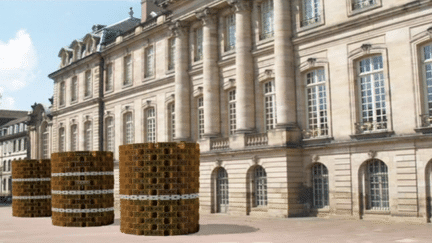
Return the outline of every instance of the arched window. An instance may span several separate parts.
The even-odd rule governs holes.
[[[49,150],[48,145],[49,147],[49,140],[48,142],[49,136],[48,127],[46,123],[43,127],[42,125],[42,157],[43,159],[47,159],[49,155]]]
[[[106,151],[110,151],[114,152],[115,147],[114,146],[115,141],[114,140],[114,121],[113,117],[108,117],[106,120]]]
[[[389,191],[388,178],[388,169],[385,163],[380,160],[375,159],[368,162],[367,167],[367,175],[368,185],[367,183],[369,193],[368,202],[368,209],[379,210],[389,210],[389,194],[388,189]]]
[[[78,149],[78,132],[77,125],[75,124],[71,126],[71,151],[77,151]]]
[[[325,207],[329,205],[329,200],[328,171],[326,167],[322,164],[315,164],[312,168],[312,175],[313,197],[313,207],[316,208],[321,208]]]
[[[91,121],[87,121],[84,125],[84,140],[85,150],[87,151],[91,151],[92,149],[92,125]]]
[[[133,133],[133,123],[132,114],[133,113],[129,112],[124,115],[124,144],[129,144],[133,143],[134,138]]]
[[[218,169],[216,181],[216,186],[217,206],[217,212],[222,213],[228,212],[227,211],[229,203],[229,194],[228,181],[228,177],[227,173],[225,169],[221,167],[221,168]]]
[[[64,144],[65,146],[65,131],[63,127],[59,129],[59,143],[58,148],[59,152],[61,152],[65,151]]]
[[[153,143],[156,141],[156,119],[155,108],[153,107],[149,108],[145,111],[146,117],[146,121],[145,119],[146,125],[146,129],[145,127],[146,133],[146,142]]]
[[[254,192],[255,196],[254,201],[254,206],[257,207],[262,206],[266,206],[268,202],[267,197],[267,180],[266,173],[263,167],[261,166],[256,166],[254,170]]]

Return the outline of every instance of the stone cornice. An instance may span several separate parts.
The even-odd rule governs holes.
[[[101,53],[100,52],[96,52],[89,55],[74,62],[48,75],[48,77],[54,80],[55,83],[57,81],[53,79],[57,78],[60,75],[67,73],[69,71],[75,70],[78,67],[83,64],[87,62],[92,62],[97,57],[101,57]]]
[[[18,138],[23,137],[27,137],[28,135],[27,131],[23,131],[25,132],[21,132],[10,135],[8,135],[0,137],[0,142],[8,141],[9,140]]]
[[[73,105],[67,107],[60,110],[56,110],[52,112],[53,117],[54,116],[58,116],[66,113],[73,112],[79,109],[85,108],[89,106],[97,104],[101,102],[101,98],[92,98],[94,99],[90,99],[83,102],[79,102]]]
[[[323,38],[323,36],[328,37],[343,33],[356,28],[361,25],[362,26],[373,24],[376,24],[376,22],[391,18],[397,15],[406,15],[407,13],[422,9],[427,6],[432,6],[432,2],[428,0],[420,0],[411,3],[398,6],[383,10],[379,12],[375,12],[367,15],[366,14],[356,18],[352,18],[352,19],[343,23],[331,26],[319,28],[314,28],[310,33],[303,36],[297,37],[293,37],[293,44],[296,45],[304,44],[310,42]]]

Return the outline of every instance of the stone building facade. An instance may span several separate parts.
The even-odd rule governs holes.
[[[339,216],[359,218],[407,219],[429,223],[431,217],[432,101],[432,7],[431,1],[391,0],[250,0],[142,0],[142,20],[132,17],[110,26],[95,25],[92,32],[75,41],[60,51],[61,62],[60,69],[49,75],[54,81],[54,94],[51,151],[96,150],[111,150],[118,161],[118,145],[130,143],[175,141],[198,141],[201,147],[200,204],[202,212],[258,216],[285,217],[300,215]]]

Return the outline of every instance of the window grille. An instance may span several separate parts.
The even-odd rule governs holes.
[[[229,51],[235,49],[236,39],[236,23],[235,14],[232,14],[226,17],[226,23],[227,43],[225,51]]]
[[[317,164],[312,167],[312,171],[313,193],[313,204],[314,208],[321,208],[325,207],[329,205],[328,172],[327,167],[322,164]]]
[[[85,138],[84,136],[85,144],[85,150],[87,151],[91,151],[92,149],[92,145],[91,126],[91,122],[86,122],[85,125]]]
[[[91,96],[92,90],[92,81],[91,72],[90,70],[85,73],[85,95],[86,97]]]
[[[173,101],[169,107],[170,115],[171,132],[171,137],[172,141],[174,140],[175,136],[175,104]]]
[[[78,137],[77,125],[73,125],[71,128],[71,151],[77,151],[78,149],[78,145],[77,147],[78,143],[77,145],[78,138],[77,135]]]
[[[326,98],[326,81],[324,69],[318,69],[310,72],[306,74],[306,89],[307,93],[308,123],[308,127],[311,132],[312,137],[327,136],[328,134],[327,104]]]
[[[230,135],[231,135],[235,134],[236,130],[236,90],[233,90],[228,93],[229,101],[229,127]]]
[[[145,77],[150,77],[154,75],[154,51],[153,46],[146,49],[146,68]]]
[[[427,115],[429,118],[432,117],[432,44],[428,45],[423,47],[423,71],[425,86],[425,95],[426,99]]]
[[[73,101],[77,101],[78,95],[78,82],[77,77],[73,77],[72,79],[71,94],[71,99],[72,103]]]
[[[132,60],[131,55],[129,55],[124,58],[124,85],[128,85],[132,84]]]
[[[216,181],[217,189],[217,193],[216,191],[217,196],[217,200],[218,212],[221,212],[221,206],[225,206],[229,204],[229,193],[228,176],[226,170],[223,168],[219,168],[217,176],[217,183]]]
[[[60,128],[59,131],[59,152],[64,152],[65,150],[65,130],[64,128]]]
[[[261,13],[262,29],[260,38],[261,40],[269,38],[274,36],[274,9],[273,0],[267,0],[262,3],[261,8]]]
[[[257,207],[262,206],[266,206],[268,202],[267,201],[267,180],[266,173],[263,167],[259,166],[258,165],[255,169],[254,173],[255,185],[255,206]]]
[[[175,62],[176,44],[176,40],[175,38],[171,38],[170,40],[169,38],[169,57],[168,70],[173,70],[175,67]]]
[[[42,155],[43,159],[47,159],[48,157],[48,133],[48,129],[46,125],[43,127],[42,134]]]
[[[203,56],[203,27],[196,29],[196,50],[195,61],[198,61],[202,60]]]
[[[133,143],[133,126],[132,113],[127,113],[125,116],[125,144],[129,144]]]
[[[106,125],[107,129],[106,128],[107,134],[107,151],[112,151],[113,153],[115,148],[114,143],[114,138],[115,140],[114,133],[114,120],[112,117],[108,117],[106,121]]]
[[[352,8],[353,10],[357,10],[366,8],[374,6],[377,4],[377,0],[352,0]]]
[[[152,143],[154,143],[156,140],[156,123],[155,108],[148,108],[146,112],[146,119],[147,131],[146,129],[147,137],[147,142]]]
[[[360,96],[361,110],[360,108],[361,116],[361,125],[365,125],[365,131],[385,130],[387,127],[386,100],[383,67],[383,61],[382,56],[372,56],[364,59],[360,61],[358,66],[359,70],[358,81]]]
[[[369,181],[369,209],[376,210],[389,210],[389,195],[388,188],[389,190],[388,179],[388,169],[384,162],[374,159],[368,163],[367,169],[368,169],[367,174]]]
[[[317,23],[321,21],[320,6],[320,1],[322,0],[303,0],[303,4],[302,9],[303,10],[302,15],[302,26],[306,26],[311,25]]]
[[[274,129],[277,121],[276,112],[275,87],[273,79],[272,81],[268,82],[264,84],[264,95],[265,109],[265,113],[266,131],[273,129]]]
[[[198,133],[199,139],[201,139],[203,138],[204,130],[204,109],[203,102],[204,104],[203,97],[199,98],[198,99]]]
[[[110,63],[107,67],[107,73],[106,82],[105,91],[109,91],[113,90],[113,65],[111,64]]]

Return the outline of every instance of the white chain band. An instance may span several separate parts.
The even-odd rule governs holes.
[[[51,178],[22,178],[20,179],[12,179],[12,182],[16,182],[31,181],[51,181]]]
[[[15,199],[23,199],[21,200],[30,199],[51,199],[51,195],[47,195],[49,196],[12,196],[13,201]]]
[[[69,213],[94,213],[105,212],[114,211],[114,207],[110,207],[112,208],[106,208],[88,209],[70,209],[56,208],[52,208],[52,212]]]
[[[135,200],[171,200],[190,199],[194,199],[199,198],[199,194],[197,193],[193,194],[175,195],[156,195],[152,196],[146,195],[120,195],[120,199]]]
[[[56,190],[52,190],[51,192],[52,194],[67,195],[86,195],[103,194],[109,194],[114,193],[114,190],[96,190],[78,191],[66,191]]]
[[[114,175],[114,172],[68,172],[66,173],[52,173],[51,175],[52,177],[63,176],[87,176],[104,175]]]

